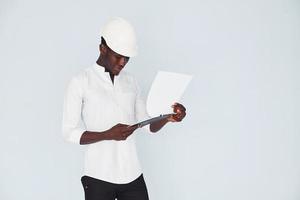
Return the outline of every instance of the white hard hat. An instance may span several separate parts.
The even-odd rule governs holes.
[[[117,18],[113,18],[106,23],[102,30],[102,37],[105,39],[106,43],[112,50],[121,55],[131,57],[135,56],[137,54],[137,50],[136,35],[133,26],[128,22],[126,20],[119,17],[115,17]]]

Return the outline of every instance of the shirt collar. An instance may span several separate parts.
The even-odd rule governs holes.
[[[106,80],[110,82],[112,82],[110,76],[109,72],[107,72],[105,71],[105,67],[98,64],[99,63],[94,63],[93,68],[97,75],[101,76],[102,77]],[[116,79],[118,79],[121,73],[121,71],[119,75],[114,77],[114,81],[115,83]]]
[[[102,73],[100,74],[105,73],[107,73],[105,71],[105,67],[100,65],[96,63],[94,63],[93,67],[97,72],[98,73]]]

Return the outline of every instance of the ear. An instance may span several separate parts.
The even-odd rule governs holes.
[[[101,54],[106,54],[107,50],[106,46],[102,44],[101,45],[100,43],[99,48]]]

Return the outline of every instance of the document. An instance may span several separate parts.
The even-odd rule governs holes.
[[[183,94],[186,88],[192,79],[192,76],[184,74],[171,72],[162,71],[158,71],[158,72],[153,82],[149,92],[146,104],[147,106],[147,110],[150,116],[157,116],[168,113],[173,113],[173,109],[171,107],[174,103],[179,101]]]

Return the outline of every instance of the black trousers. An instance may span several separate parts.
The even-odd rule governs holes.
[[[87,176],[83,176],[81,179],[85,194],[85,200],[116,200],[114,199],[121,200],[149,200],[146,185],[144,180],[143,175],[141,175],[135,180],[129,183],[125,184],[117,184],[111,183],[97,179]]]

